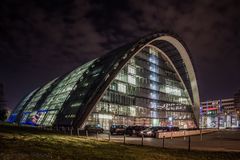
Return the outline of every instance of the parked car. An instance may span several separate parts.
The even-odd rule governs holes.
[[[88,131],[88,133],[103,133],[104,129],[98,125],[86,125],[84,128],[85,131]]]
[[[179,127],[167,127],[167,131],[179,131]]]
[[[149,127],[143,126],[128,126],[126,129],[126,134],[130,136],[135,135],[139,136],[138,135],[139,133],[144,130],[148,128]]]
[[[150,127],[142,131],[140,131],[139,136],[143,136],[142,135],[146,137],[156,137],[158,131],[159,132],[163,132],[167,130],[167,128],[166,127],[154,126],[155,127]]]
[[[110,131],[111,135],[116,134],[124,134],[125,132],[126,126],[124,125],[113,125],[110,127]]]

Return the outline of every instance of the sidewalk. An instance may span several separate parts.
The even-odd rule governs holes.
[[[203,130],[197,130],[185,131],[181,131],[165,132],[158,132],[157,137],[157,138],[161,138],[165,137],[166,138],[170,138],[183,137],[196,135],[200,135],[202,131],[202,134],[205,134],[215,132],[219,130],[217,129],[205,129]]]

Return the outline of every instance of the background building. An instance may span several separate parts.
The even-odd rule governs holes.
[[[239,93],[234,94],[234,98],[225,99],[213,100],[209,101],[201,102],[200,113],[200,126],[204,128],[232,128],[239,127],[239,106],[239,102],[240,98]]]
[[[240,110],[240,89],[238,92],[234,94],[234,100],[235,106],[238,111]]]
[[[68,126],[76,128],[82,128],[87,124],[101,125],[105,129],[109,129],[110,125],[115,124],[134,125],[157,126],[177,126],[181,128],[198,128],[199,108],[200,104],[197,83],[192,63],[185,45],[176,35],[168,33],[158,33],[144,37],[133,43],[128,44],[117,49],[99,58],[93,60],[60,77],[59,77],[36,89],[23,98],[14,110],[9,118],[9,122],[14,122],[22,124],[52,126]]]

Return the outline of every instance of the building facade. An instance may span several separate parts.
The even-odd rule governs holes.
[[[201,102],[200,113],[200,127],[205,128],[234,128],[239,127],[239,110],[236,103],[238,100],[235,96],[235,98],[222,99],[214,100],[209,101]]]
[[[181,128],[197,128],[199,117],[199,105],[200,107],[198,88],[195,73],[186,46],[176,35],[169,33],[157,33],[141,38],[134,42],[121,47],[99,58],[93,60],[60,77],[59,77],[36,89],[23,98],[13,111],[8,122],[33,125],[54,126],[70,126],[76,128],[82,128],[87,124],[94,124],[102,126],[106,131],[113,124],[156,126],[177,126]]]

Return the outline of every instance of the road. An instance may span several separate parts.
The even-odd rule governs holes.
[[[192,136],[191,137],[191,150],[198,150],[219,151],[233,151],[240,152],[240,130],[220,130],[220,131],[207,134],[204,134],[202,140],[201,139],[200,135]],[[188,149],[188,137],[184,138],[185,137],[181,137],[179,138],[167,138],[164,143],[165,148],[171,148]],[[163,140],[161,139],[146,137],[144,137],[143,141],[143,145],[155,146],[156,147],[162,147],[163,143]],[[142,143],[142,137],[134,137],[126,136],[125,139],[125,143],[128,144],[136,144],[141,145]],[[123,135],[114,135],[110,137],[110,141],[116,142],[123,143],[124,139]],[[98,140],[107,140],[109,139],[109,135],[107,134],[99,134],[98,136]],[[91,138],[96,138],[96,135],[92,135]]]

